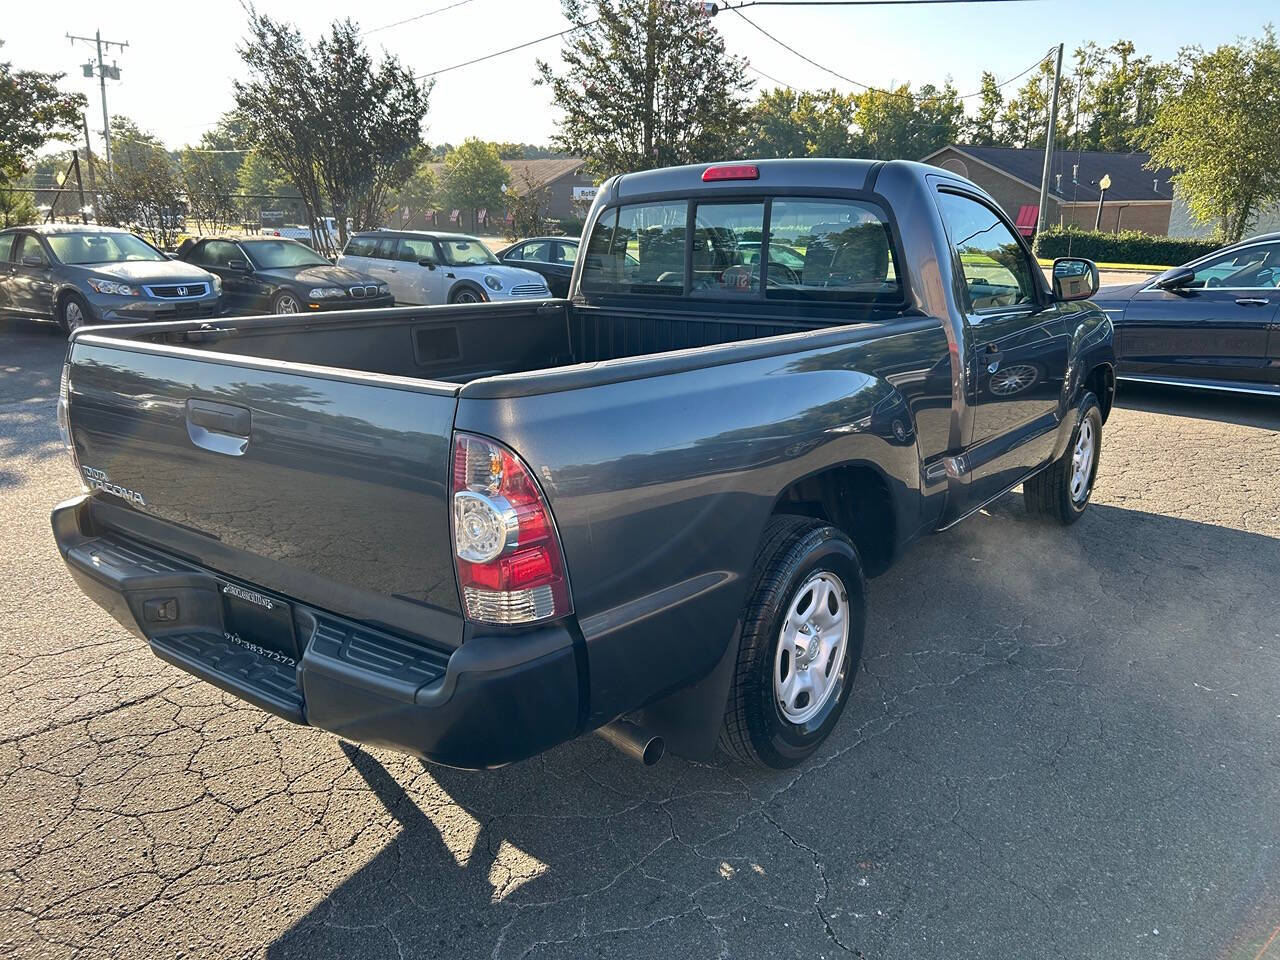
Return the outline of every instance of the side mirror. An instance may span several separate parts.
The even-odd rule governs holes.
[[[40,267],[49,265],[41,257],[28,255],[22,258],[22,264],[26,266]]]
[[[251,267],[247,260],[235,258],[228,261],[227,265],[230,270],[247,273],[251,271]]]
[[[1100,283],[1098,268],[1091,260],[1080,258],[1059,258],[1054,261],[1052,271],[1054,296],[1061,301],[1071,301],[1089,299],[1097,293]]]
[[[418,259],[418,265],[425,267],[431,270],[436,270],[436,261],[426,258]]]
[[[1154,286],[1163,290],[1172,290],[1187,286],[1195,279],[1195,272],[1192,268],[1185,266],[1178,266],[1164,272],[1154,282]]]

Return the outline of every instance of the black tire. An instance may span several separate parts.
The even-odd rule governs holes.
[[[806,517],[780,515],[769,520],[755,560],[753,585],[746,604],[736,670],[729,694],[718,746],[729,756],[742,762],[778,770],[798,765],[816,751],[839,721],[860,663],[865,627],[865,576],[855,545],[842,532],[826,523]],[[844,589],[848,630],[843,656],[833,665],[832,688],[816,716],[799,725],[784,716],[782,703],[776,695],[774,674],[780,661],[778,649],[785,620],[793,605],[803,599],[797,594],[817,576],[833,574]]]
[[[69,336],[75,329],[95,323],[94,315],[83,297],[75,293],[68,293],[59,301],[56,312],[56,322],[63,332]],[[81,319],[75,320],[77,313]]]
[[[475,289],[464,285],[453,292],[450,298],[450,303],[454,304],[467,303],[476,303],[483,302],[483,297]]]
[[[289,315],[303,312],[300,298],[290,290],[282,290],[273,296],[271,303],[271,313],[277,315]]]
[[[1066,526],[1075,523],[1087,509],[1096,477],[1101,454],[1102,422],[1100,406],[1095,395],[1091,392],[1085,394],[1077,408],[1077,418],[1068,447],[1061,457],[1038,474],[1023,483],[1024,504],[1029,514]],[[1076,478],[1075,459],[1083,430],[1090,430],[1092,439],[1092,457],[1082,489],[1072,489]]]

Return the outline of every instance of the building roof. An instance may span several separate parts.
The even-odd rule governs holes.
[[[1174,171],[1168,168],[1148,169],[1150,155],[1142,152],[1120,153],[1057,149],[1052,158],[1049,193],[1060,202],[1096,202],[1099,197],[1098,182],[1104,174],[1111,177],[1111,185],[1107,192],[1107,201],[1173,201],[1173,191],[1170,179]],[[931,162],[946,150],[951,150],[1034,188],[1039,189],[1043,169],[1044,153],[1043,149],[1031,149],[954,144],[935,152],[924,158],[924,162]]]
[[[507,160],[503,161],[512,174],[508,188],[510,193],[517,195],[523,194],[528,190],[549,184],[566,176],[577,175],[585,165],[586,161],[580,158],[570,157],[556,157],[530,160]],[[443,174],[445,165],[442,161],[426,165],[438,177]]]

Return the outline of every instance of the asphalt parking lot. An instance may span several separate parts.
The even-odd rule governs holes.
[[[58,558],[46,523],[50,506],[78,490],[53,420],[63,342],[55,331],[0,319],[0,955],[19,957],[553,957],[1178,958],[1280,960],[1280,414],[1276,402],[1126,388],[1106,430],[1095,504],[1069,531],[1027,521],[1015,493],[956,529],[916,546],[893,571],[873,583],[864,667],[842,724],[815,761],[784,775],[670,759],[646,771],[591,737],[505,770],[477,774],[443,769],[275,720],[161,663],[76,590]]]

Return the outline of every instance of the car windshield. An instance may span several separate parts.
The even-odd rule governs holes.
[[[305,245],[292,240],[278,239],[279,240],[259,241],[243,244],[244,249],[256,268],[267,270],[271,269],[328,265],[328,261],[321,257],[314,251]]]
[[[79,265],[114,263],[128,261],[164,261],[167,257],[133,234],[125,233],[80,233],[50,234],[46,238],[56,257],[64,264]]]
[[[456,237],[452,238],[439,238],[445,261],[449,266],[468,266],[498,264],[499,260],[480,240],[470,237]]]

